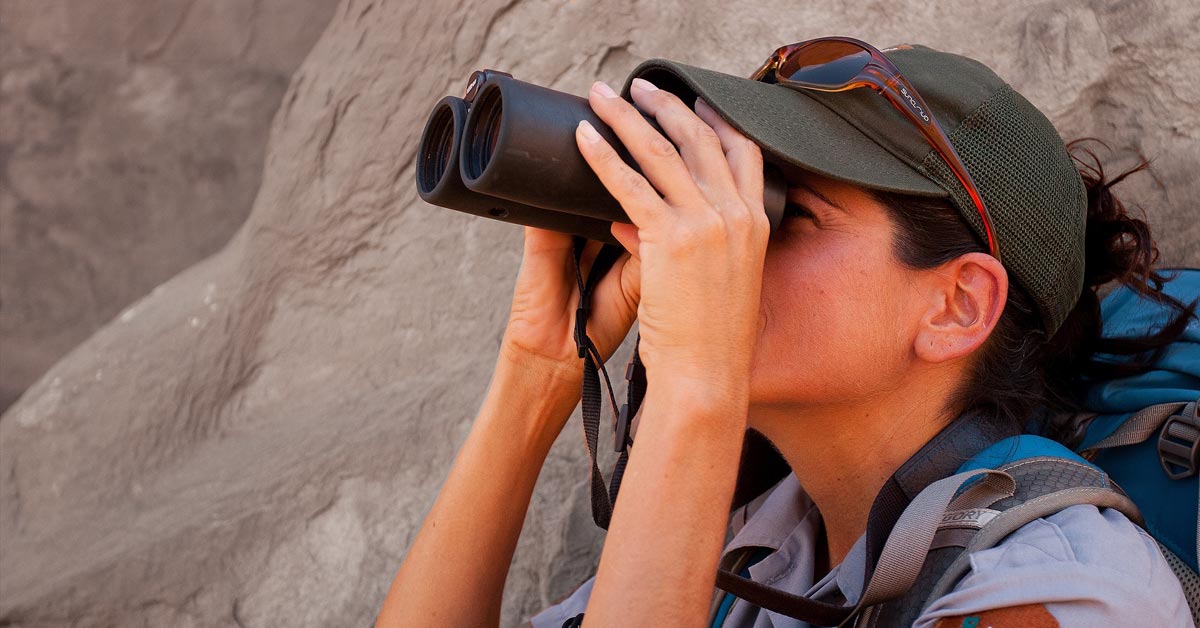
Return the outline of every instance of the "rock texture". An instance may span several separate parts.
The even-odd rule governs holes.
[[[56,365],[0,421],[0,622],[15,625],[365,625],[372,620],[413,535],[436,495],[485,392],[519,259],[520,230],[424,205],[413,188],[414,150],[427,113],[438,97],[460,92],[469,70],[490,66],[560,90],[583,94],[593,77],[619,84],[638,61],[656,55],[744,75],[777,44],[842,32],[884,45],[915,40],[981,58],[1047,111],[1067,136],[1096,135],[1110,141],[1113,166],[1128,165],[1140,154],[1156,158],[1154,173],[1123,186],[1160,232],[1167,262],[1198,265],[1195,170],[1200,164],[1200,86],[1182,78],[1200,75],[1200,6],[1189,0],[1102,2],[927,3],[859,4],[844,1],[767,6],[749,1],[545,2],[525,0],[425,3],[346,0],[288,88],[274,122],[260,190],[248,220],[223,250],[158,287]],[[508,580],[503,623],[511,626],[572,589],[594,567],[602,537],[589,523],[585,457],[577,429],[567,429],[543,471]]]
[[[142,1],[114,0],[4,0],[0,5],[0,239],[3,261],[0,265],[0,412],[5,409],[56,361],[147,291],[223,246],[248,214],[259,184],[269,124],[290,77],[326,25],[337,3],[333,0]]]

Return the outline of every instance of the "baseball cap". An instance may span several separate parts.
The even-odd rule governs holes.
[[[1009,276],[1034,299],[1046,335],[1053,335],[1073,307],[1083,288],[1087,192],[1061,137],[1043,114],[984,64],[969,58],[918,44],[882,50],[926,101],[970,173],[990,212]],[[705,100],[719,115],[762,148],[764,160],[787,170],[797,168],[870,189],[950,200],[981,240],[985,239],[982,222],[966,190],[923,135],[881,96],[866,88],[832,93],[787,88],[664,59],[650,59],[638,65],[625,81],[621,95],[629,100],[632,79],[642,78],[692,104],[696,96]]]

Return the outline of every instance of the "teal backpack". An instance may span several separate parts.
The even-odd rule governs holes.
[[[1200,325],[1193,321],[1181,339],[1172,344],[1158,361],[1155,369],[1140,375],[1095,384],[1090,388],[1086,406],[1096,412],[1076,450],[1103,470],[1137,503],[1150,533],[1157,539],[1170,563],[1183,563],[1192,570],[1191,593],[1195,594],[1200,534],[1197,519],[1200,485],[1197,466],[1200,449],[1200,421],[1197,417],[1197,401],[1200,396]],[[1106,335],[1132,335],[1162,326],[1165,313],[1162,307],[1144,300],[1130,290],[1120,290],[1109,296],[1102,304]],[[1186,303],[1200,294],[1200,270],[1185,270],[1165,285],[1167,293]]]

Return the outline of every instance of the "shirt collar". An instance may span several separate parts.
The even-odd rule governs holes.
[[[772,488],[737,511],[732,518],[733,538],[726,548],[724,554],[746,547],[765,547],[778,551],[787,539],[795,533],[807,533],[808,538],[814,538],[820,524],[819,516],[812,501],[802,489],[794,473],[789,473]],[[798,530],[802,525],[806,530]]]
[[[860,537],[840,564],[836,566],[819,582],[813,583],[814,560],[812,546],[823,525],[819,512],[794,475],[789,473],[772,488],[735,512],[731,522],[733,537],[723,553],[724,558],[746,547],[768,547],[774,553],[749,568],[750,579],[773,587],[836,603],[854,604],[861,597],[866,559],[865,535]],[[799,626],[803,623],[771,611],[765,611],[777,626]]]

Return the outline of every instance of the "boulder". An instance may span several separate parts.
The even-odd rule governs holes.
[[[337,4],[330,0],[198,2],[187,0],[8,0],[0,5],[0,293],[4,302],[0,312],[0,413],[70,350],[151,289],[222,247],[247,217],[259,185],[270,122],[292,74],[320,34]]]

